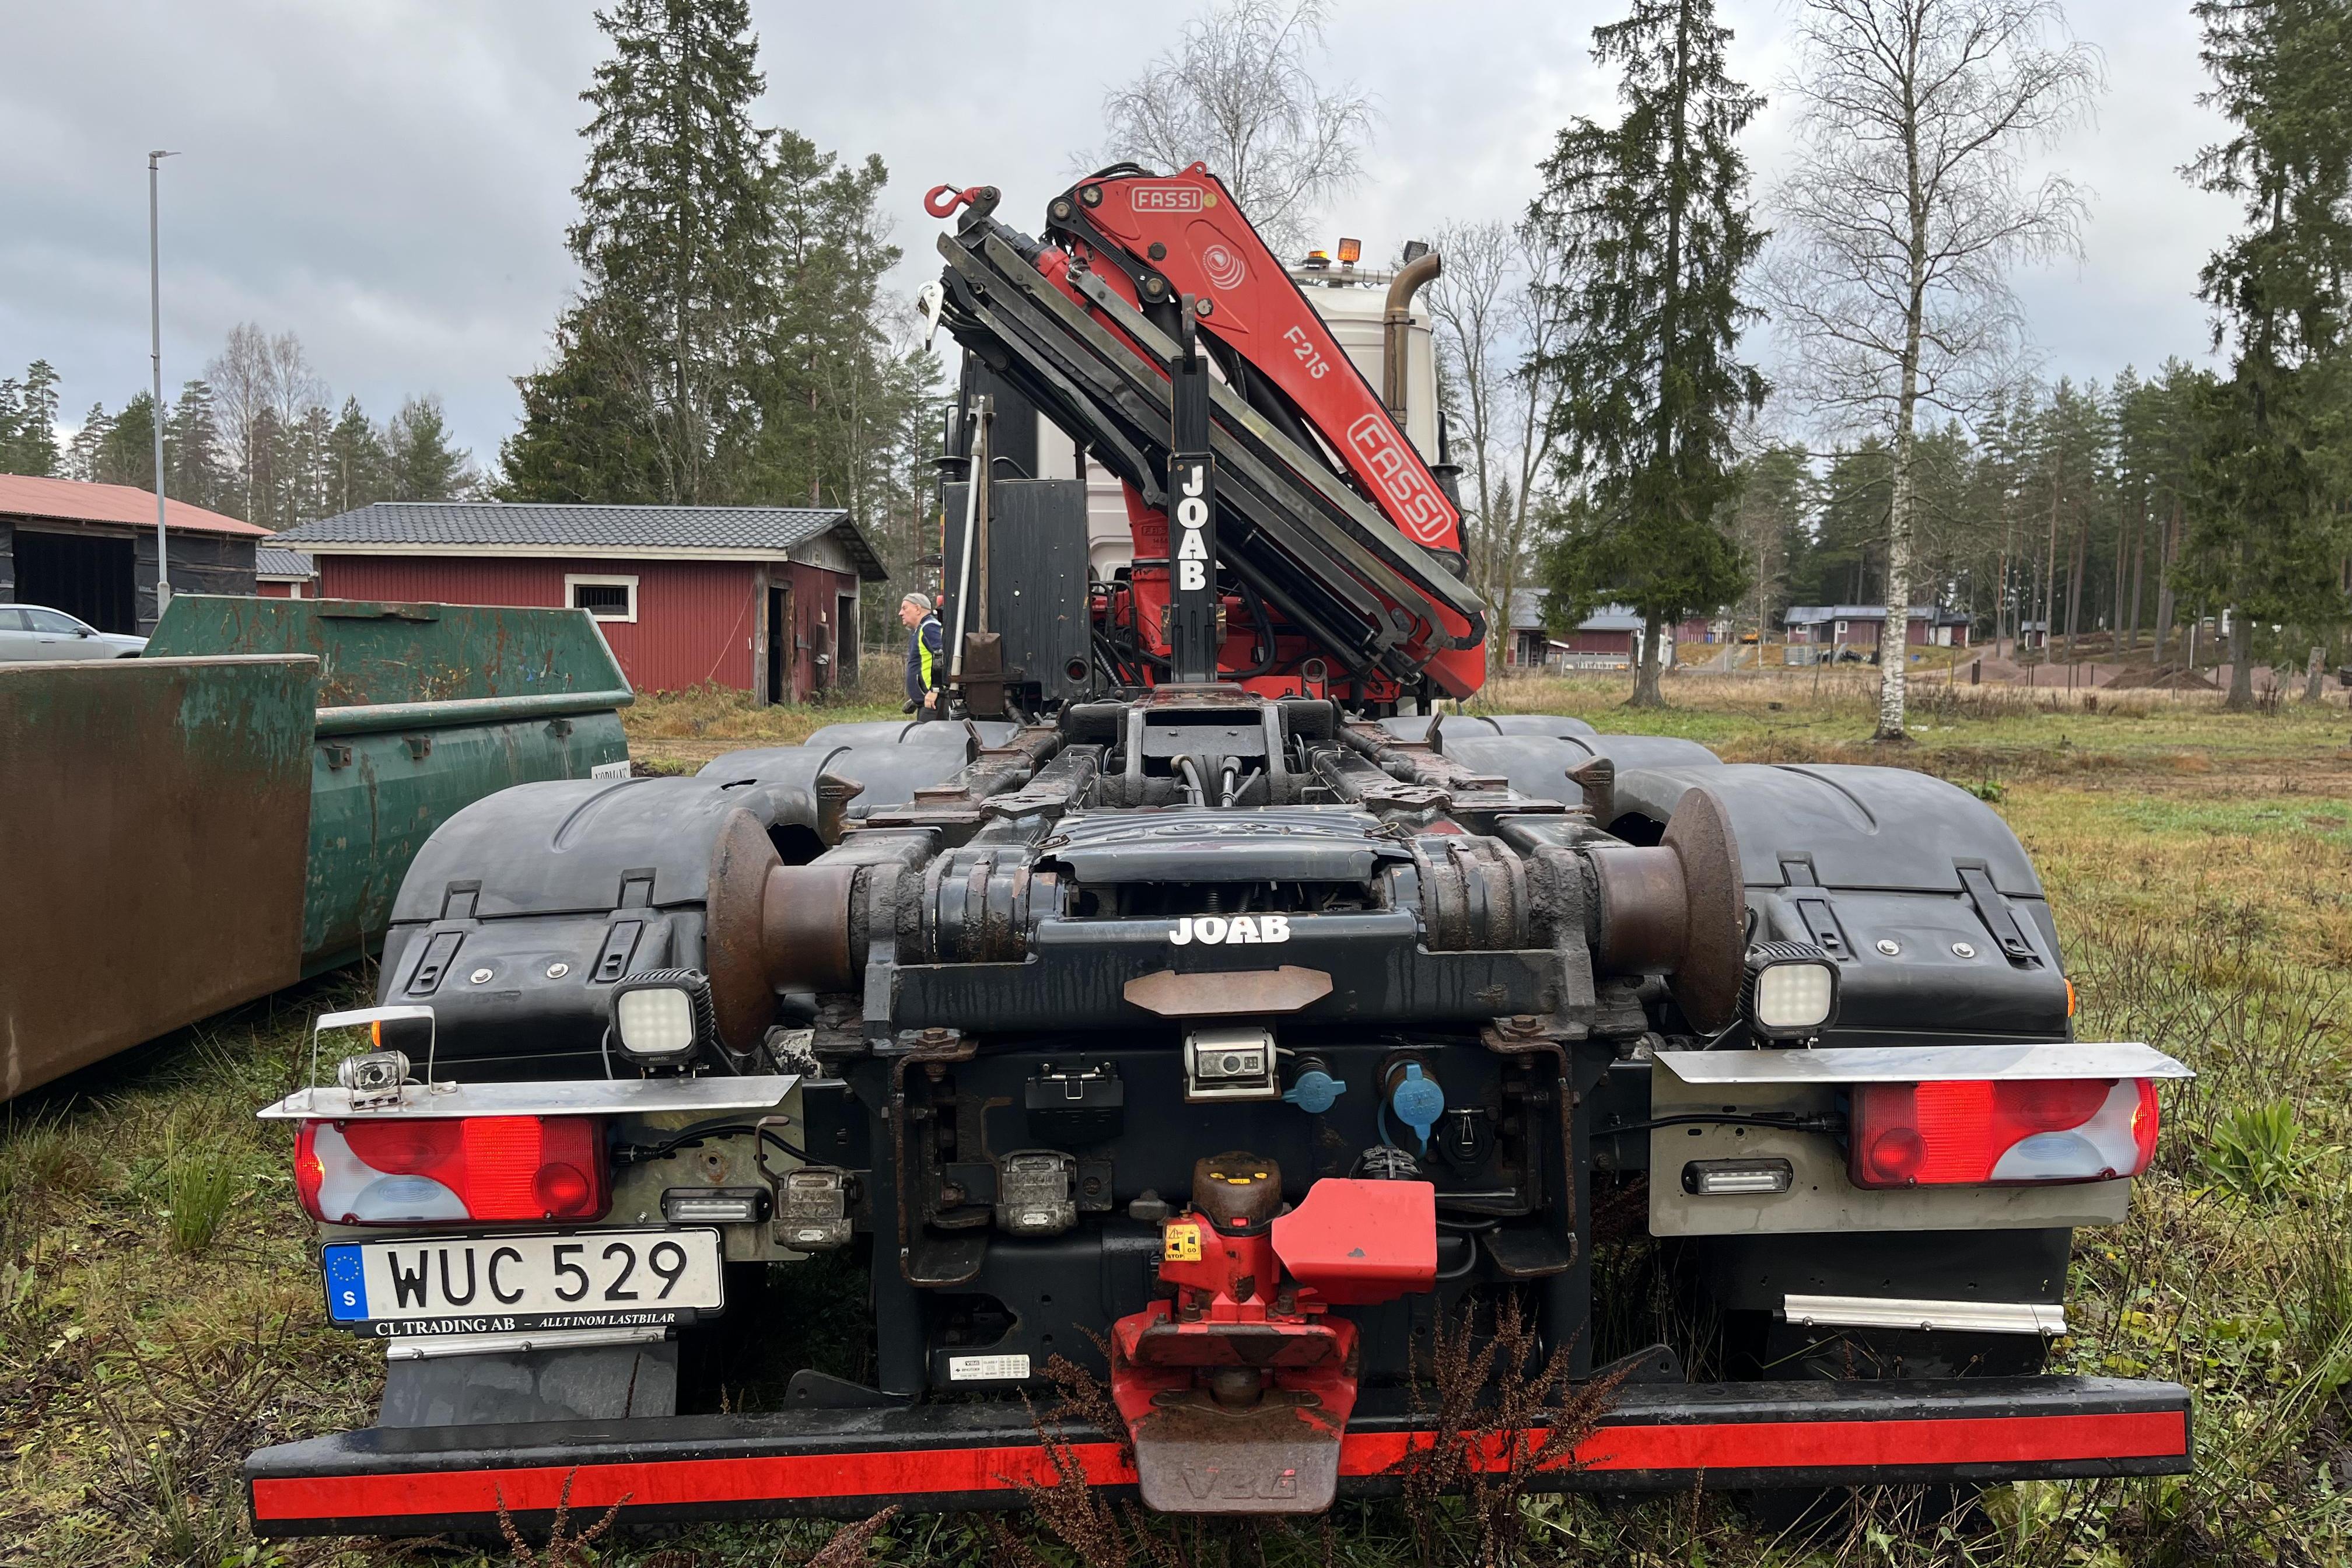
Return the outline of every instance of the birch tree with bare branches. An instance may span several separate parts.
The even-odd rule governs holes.
[[[1877,739],[1906,737],[1905,649],[1913,574],[1918,412],[1923,405],[1967,418],[2014,376],[2026,345],[2009,276],[2015,266],[2077,254],[2089,193],[2063,174],[2032,174],[2027,159],[2084,120],[2105,82],[2098,52],[2069,33],[2057,0],[1806,0],[1797,27],[1801,59],[1789,89],[1801,105],[1801,151],[1773,200],[1779,239],[1766,270],[1766,297],[1794,353],[1781,380],[1832,423],[1887,437],[1894,464],[1887,528],[1887,601]]]
[[[1538,522],[1549,497],[1546,481],[1561,426],[1560,404],[1565,390],[1558,362],[1567,322],[1559,304],[1567,257],[1538,226],[1490,221],[1445,226],[1433,241],[1446,265],[1423,293],[1437,348],[1443,404],[1454,426],[1469,490],[1463,498],[1470,583],[1487,608],[1489,671],[1498,671],[1507,654],[1513,597],[1532,571]]]
[[[1305,241],[1318,205],[1350,187],[1360,174],[1360,154],[1377,123],[1374,101],[1349,82],[1327,89],[1314,76],[1314,57],[1322,51],[1328,0],[1229,0],[1208,16],[1187,23],[1181,45],[1154,58],[1139,76],[1107,94],[1102,107],[1107,134],[1104,161],[1132,160],[1172,171],[1201,161],[1225,184],[1276,254],[1295,256]]]

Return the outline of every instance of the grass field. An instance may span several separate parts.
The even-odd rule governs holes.
[[[2196,1390],[2200,1471],[2188,1479],[1998,1488],[1974,1513],[1937,1524],[1897,1494],[1871,1499],[1843,1532],[1807,1547],[1757,1528],[1729,1501],[1702,1495],[1616,1507],[1596,1500],[1527,1502],[1523,1561],[1627,1563],[2147,1564],[2352,1562],[2352,1217],[2345,1146],[2351,1143],[2352,722],[2341,702],[2226,716],[2207,698],[2147,693],[2093,702],[1999,689],[1921,689],[1913,742],[1885,755],[1867,744],[1873,701],[1859,678],[1678,678],[1663,713],[1626,714],[1618,679],[1507,682],[1495,708],[1581,714],[1604,726],[1689,735],[1738,760],[1884,760],[1942,773],[1990,798],[2027,844],[2051,889],[2089,1037],[2145,1038],[2192,1064],[2200,1080],[2168,1094],[2163,1148],[2125,1226],[2079,1237],[2061,1370],[2178,1378]],[[0,1110],[0,1563],[348,1565],[508,1560],[420,1546],[257,1547],[244,1530],[234,1468],[251,1446],[365,1422],[380,1379],[380,1352],[323,1327],[312,1245],[289,1191],[289,1135],[250,1116],[294,1081],[305,1018],[365,991],[354,973],[218,1018]],[[1342,1508],[1327,1531],[1171,1538],[1134,1561],[1396,1564],[1467,1560],[1473,1532],[1457,1519],[1429,1527],[1386,1505]],[[634,753],[647,763],[688,767],[734,745],[787,742],[836,719],[887,716],[891,709],[760,710],[707,694],[644,701],[627,716]],[[599,1546],[579,1561],[659,1568],[802,1563],[829,1529],[773,1524]],[[898,1520],[870,1543],[876,1562],[1018,1563],[1018,1554],[968,1520]],[[1048,1542],[1038,1561],[1076,1561]]]

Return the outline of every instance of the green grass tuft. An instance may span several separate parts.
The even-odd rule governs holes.
[[[168,1161],[163,1178],[168,1236],[173,1248],[186,1257],[208,1251],[246,1183],[241,1175],[216,1149],[183,1152]]]

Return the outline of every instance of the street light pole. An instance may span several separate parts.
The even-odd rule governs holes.
[[[153,435],[154,485],[156,502],[157,571],[155,598],[156,617],[159,623],[167,606],[171,592],[167,570],[164,449],[163,436],[164,409],[160,352],[160,268],[158,178],[160,160],[174,153],[159,150],[149,153],[151,267],[151,353],[153,404],[151,412]]]

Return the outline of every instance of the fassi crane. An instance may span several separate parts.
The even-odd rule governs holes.
[[[1413,696],[1470,696],[1484,681],[1485,609],[1464,582],[1460,513],[1427,464],[1215,176],[1198,164],[1168,177],[1124,164],[1089,177],[1050,205],[1045,239],[1032,239],[996,220],[997,189],[936,187],[926,201],[934,216],[962,211],[957,230],[939,240],[947,266],[940,318],[961,345],[1071,434],[1125,486],[1136,559],[1129,584],[1098,598],[1096,617],[1139,653],[1139,685],[1234,679],[1263,696],[1329,695],[1362,710],[1383,711]]]

